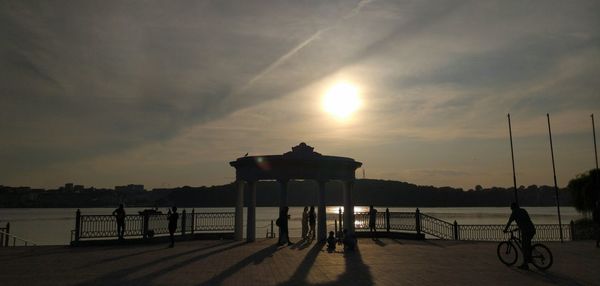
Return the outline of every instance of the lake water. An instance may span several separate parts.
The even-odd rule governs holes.
[[[11,233],[18,236],[34,242],[39,245],[69,245],[71,229],[74,229],[76,209],[66,208],[35,208],[29,209],[17,208],[9,209],[0,209],[0,226],[4,227],[7,221],[11,224]],[[449,222],[456,221],[460,224],[505,224],[511,210],[507,207],[465,207],[463,208],[420,208],[421,212]],[[258,207],[256,212],[257,218],[257,237],[264,237],[271,223],[278,215],[278,207]],[[555,207],[526,207],[535,224],[559,224]],[[291,207],[289,212],[291,217],[289,225],[291,237],[299,237],[301,230],[301,221],[302,207]],[[583,217],[572,207],[561,207],[561,213],[563,224]],[[84,208],[80,210],[84,215],[95,214],[110,214],[115,208]],[[196,208],[194,212],[201,212],[234,211],[234,208]],[[390,212],[414,212],[416,208],[401,208],[391,207]],[[135,214],[144,208],[126,208],[127,214]],[[327,213],[337,213],[339,207],[327,207]],[[356,212],[368,212],[368,207],[355,207]],[[333,229],[333,221],[328,221],[328,228]],[[381,212],[385,211],[385,207],[375,207]],[[160,210],[166,213],[166,208]],[[191,208],[185,209],[190,212]]]

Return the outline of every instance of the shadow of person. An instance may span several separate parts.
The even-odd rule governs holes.
[[[344,256],[345,268],[344,272],[334,281],[325,283],[317,284],[318,285],[325,285],[329,286],[342,285],[374,285],[373,278],[370,271],[368,266],[363,262],[361,253],[358,248],[354,251],[348,251],[344,252]]]
[[[375,244],[376,244],[381,247],[383,247],[387,244],[386,243],[379,239],[375,239],[377,240],[374,240]]]
[[[577,281],[577,277],[571,277],[548,271],[526,271],[515,269],[512,270],[518,272],[524,275],[537,276],[541,277],[546,283],[558,285],[563,285],[578,286],[589,285],[583,281],[581,282]]]
[[[162,275],[177,268],[182,267],[193,261],[201,259],[241,246],[243,244],[239,242],[230,242],[228,241],[195,249],[190,251],[188,250],[166,256],[157,255],[156,259],[116,270],[94,278],[94,279],[83,282],[77,285],[128,285],[126,284],[143,285],[152,284],[152,279]],[[129,274],[152,267],[156,265],[167,263],[170,261],[178,260],[182,257],[195,253],[196,252],[201,252],[202,254],[193,257],[176,263],[170,267],[164,268],[159,271],[148,274],[134,280],[127,278]]]
[[[273,253],[275,253],[279,248],[277,244],[275,244],[261,250],[245,258],[210,279],[198,285],[220,285],[224,280],[243,269],[243,268],[252,263],[254,264],[258,264],[262,263],[264,259],[268,257],[272,257]]]
[[[278,284],[281,285],[303,285],[307,284],[306,279],[310,270],[314,263],[318,255],[321,251],[325,244],[324,242],[317,242],[308,252],[288,281]]]

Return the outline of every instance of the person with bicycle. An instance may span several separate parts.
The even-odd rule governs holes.
[[[506,225],[504,232],[508,232],[508,230],[512,222],[515,221],[520,229],[521,233],[522,248],[524,257],[523,264],[518,268],[525,269],[529,269],[528,263],[532,262],[531,261],[531,242],[536,232],[535,227],[527,211],[519,206],[515,201],[510,205],[512,212]]]

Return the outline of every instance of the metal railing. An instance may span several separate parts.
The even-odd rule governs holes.
[[[385,212],[378,212],[376,218],[376,228],[388,231],[405,231],[432,236],[440,239],[455,240],[482,241],[502,241],[508,239],[511,235],[503,232],[505,225],[460,225],[455,221],[451,223],[420,212],[417,208],[415,212],[390,212],[387,208]],[[539,224],[535,226],[536,228],[536,234],[533,241],[560,241],[560,236],[561,227],[557,224]],[[369,231],[369,213],[362,212],[360,213],[355,213],[355,227],[356,231]],[[562,234],[564,240],[573,240],[573,234],[574,224],[562,224]]]
[[[355,214],[355,229],[362,230],[364,229],[367,230],[369,229],[370,215],[368,212],[358,212],[356,213]],[[377,212],[376,214],[375,225],[378,229],[386,228],[386,213],[384,212]]]
[[[417,210],[416,214],[417,218],[416,222],[417,226],[417,232],[421,232],[443,239],[456,239],[454,225],[450,223],[425,214],[419,213]]]
[[[233,232],[234,228],[235,212],[197,213],[193,210],[189,213],[183,210],[180,215],[175,233],[179,235],[199,233]],[[82,239],[95,239],[118,238],[116,217],[112,215],[82,215],[80,210],[77,210],[76,215],[75,230],[72,231],[71,241],[76,242]],[[124,226],[124,237],[133,238],[144,238],[169,234],[168,223],[168,214],[147,214],[126,215]]]
[[[8,245],[8,241],[10,233],[10,223],[7,222],[5,227],[3,228],[0,227],[0,232],[1,230],[2,234],[0,234],[0,247],[7,247]]]
[[[510,234],[503,232],[505,225],[458,225],[458,239],[461,240],[490,241],[502,241],[510,238]],[[535,224],[536,234],[533,239],[535,241],[560,241],[561,237],[560,232],[560,228],[558,224]],[[567,224],[562,225],[562,234],[564,240],[573,240],[571,233],[571,225]],[[517,233],[518,237],[521,234]]]
[[[0,231],[0,237],[2,237],[0,246],[8,247],[25,246],[38,246],[34,242],[9,233],[5,231],[1,230]]]

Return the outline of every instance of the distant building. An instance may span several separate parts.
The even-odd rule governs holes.
[[[144,185],[128,184],[130,185],[122,186],[115,186],[115,190],[117,191],[124,192],[135,192],[144,191]]]
[[[74,188],[74,184],[72,183],[66,183],[64,187],[64,191],[67,192],[73,192]]]

